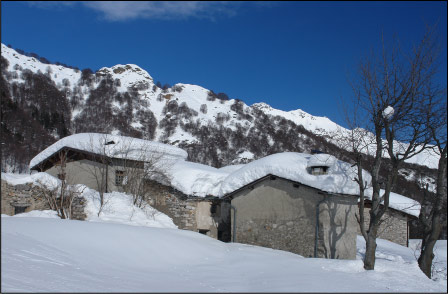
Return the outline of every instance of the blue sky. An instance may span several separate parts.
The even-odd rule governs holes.
[[[349,99],[352,93],[347,78],[354,73],[361,57],[379,45],[382,30],[388,39],[396,34],[404,48],[421,39],[426,24],[432,25],[437,23],[443,47],[440,79],[446,86],[447,2],[264,2],[149,2],[9,2],[1,1],[1,33],[2,43],[42,56],[53,62],[58,61],[69,65],[96,70],[104,66],[131,63],[139,65],[150,73],[156,81],[173,85],[178,82],[196,84],[242,100],[249,105],[256,102],[265,102],[276,108],[284,110],[301,109],[314,115],[325,116],[340,124],[345,125],[342,112],[339,108],[341,97]]]

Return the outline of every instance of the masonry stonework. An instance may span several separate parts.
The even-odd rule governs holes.
[[[18,211],[23,212],[28,212],[34,210],[47,210],[51,209],[41,192],[42,188],[35,186],[31,183],[12,185],[1,179],[1,213],[12,216],[18,213]],[[86,217],[84,210],[86,203],[84,198],[80,197],[76,197],[73,201],[72,206],[72,219],[79,220],[84,220]]]
[[[171,187],[149,180],[148,185],[149,204],[156,209],[172,218],[174,223],[180,228],[197,232],[201,232],[211,237],[225,241],[230,240],[229,223],[229,204],[214,198],[207,199],[198,197],[189,197],[181,192]]]
[[[356,220],[354,215],[357,201],[357,197],[319,194],[318,190],[302,185],[295,184],[290,181],[280,178],[271,177],[238,192],[234,195],[231,204],[236,208],[236,217],[232,209],[232,222],[235,218],[236,242],[250,244],[288,251],[299,254],[305,257],[313,257],[316,238],[317,209],[319,212],[319,222],[317,244],[317,256],[327,258],[354,259],[356,255]]]
[[[42,195],[38,191],[31,183],[15,185],[10,185],[5,181],[1,179],[1,213],[9,215],[15,215],[20,208],[24,208],[23,212],[28,212],[34,210],[45,210],[50,208]]]
[[[76,220],[84,220],[88,217],[87,216],[85,212],[86,201],[84,197],[75,197],[72,203],[71,219]]]
[[[378,231],[378,238],[384,239],[398,244],[404,246],[408,246],[408,219],[406,215],[400,212],[393,209],[389,208],[383,216],[382,221]],[[366,207],[364,210],[364,222],[365,228],[368,228],[370,220],[370,208]],[[357,231],[357,235],[362,235],[358,224]],[[359,214],[359,210],[356,213],[357,217]]]

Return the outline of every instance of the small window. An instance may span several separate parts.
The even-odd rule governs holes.
[[[115,185],[118,186],[122,186],[123,184],[124,175],[124,171],[116,170],[115,173]]]
[[[24,213],[26,209],[26,207],[20,206],[15,206],[14,209],[14,214],[16,215],[22,213]]]
[[[201,229],[200,229],[197,231],[201,234],[208,235],[209,230]]]
[[[210,208],[210,212],[213,214],[216,214],[217,210],[217,206],[219,205],[216,204],[212,204]]]
[[[327,174],[328,167],[324,166],[322,167],[312,167],[311,170],[312,175],[323,175]]]

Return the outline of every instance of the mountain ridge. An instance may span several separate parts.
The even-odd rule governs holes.
[[[342,135],[350,131],[325,117],[314,116],[300,109],[288,111],[278,110],[263,102],[246,105],[243,101],[236,99],[222,100],[212,91],[197,85],[178,83],[168,88],[161,88],[156,85],[153,78],[147,71],[135,64],[118,64],[111,67],[102,67],[95,73],[88,70],[79,70],[53,64],[45,64],[33,57],[25,56],[2,44],[2,98],[7,106],[2,116],[17,113],[21,109],[32,122],[31,140],[20,138],[20,126],[11,127],[14,123],[12,118],[8,127],[3,126],[3,131],[14,140],[22,142],[10,145],[11,152],[16,152],[14,145],[30,144],[28,160],[44,148],[58,139],[69,134],[84,132],[101,132],[126,135],[171,144],[185,149],[189,154],[189,160],[218,167],[231,164],[245,163],[270,154],[287,151],[309,152],[313,149],[336,153],[341,159],[349,160],[349,154],[343,154],[344,145],[339,141]],[[22,165],[18,170],[26,171],[27,161],[23,154],[16,154],[10,158],[2,157],[2,169]],[[433,158],[424,167],[437,168],[433,155],[426,154],[426,158]],[[422,162],[423,155],[410,160],[410,164]],[[24,157],[18,164],[17,156]],[[415,178],[417,174],[408,172]],[[40,137],[35,136],[36,131]]]

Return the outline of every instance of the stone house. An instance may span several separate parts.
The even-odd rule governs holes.
[[[198,197],[191,193],[186,193],[173,187],[170,182],[171,169],[180,170],[183,174],[192,172],[188,165],[182,169],[173,165],[177,161],[184,161],[188,154],[183,150],[169,145],[122,136],[107,135],[92,133],[70,135],[58,141],[44,150],[31,160],[29,169],[47,173],[55,177],[67,179],[68,184],[83,184],[98,191],[102,187],[105,192],[119,191],[124,192],[125,184],[129,177],[139,177],[144,186],[143,190],[150,205],[172,218],[174,223],[181,229],[193,230],[224,241],[230,240],[228,210],[216,196]]]
[[[289,251],[308,257],[354,259],[356,254],[356,238],[359,228],[357,221],[359,187],[354,180],[358,171],[349,164],[327,154],[309,154],[288,152],[275,154],[244,164],[217,168],[186,161],[187,153],[183,150],[169,145],[121,136],[94,134],[77,134],[64,138],[47,148],[30,161],[31,170],[44,171],[56,177],[64,178],[71,184],[83,184],[95,190],[100,189],[98,178],[92,177],[93,171],[103,171],[106,191],[123,191],[123,185],[132,177],[137,178],[144,183],[147,202],[156,209],[168,215],[179,228],[195,231],[223,241],[233,241]],[[391,199],[389,212],[381,237],[406,245],[407,223],[408,215],[418,213],[419,204],[413,213],[407,210],[411,200],[396,193]],[[138,170],[145,170],[149,166],[156,173],[132,175],[126,170],[129,166]],[[367,180],[371,177],[366,171],[363,178]]]
[[[164,165],[168,165],[173,161],[186,158],[187,154],[184,150],[169,145],[128,137],[94,133],[80,133],[63,138],[45,149],[30,161],[30,170],[45,172],[57,178],[64,178],[70,184],[83,184],[90,188],[107,192],[114,191],[122,191],[125,178],[125,171],[142,171],[138,174],[142,177],[146,170],[151,169],[154,173],[158,170],[162,170]]]
[[[249,163],[229,175],[221,185],[222,199],[230,201],[231,209],[231,226],[232,238],[237,242],[251,244],[289,251],[307,257],[354,259],[356,254],[356,236],[360,234],[359,224],[357,220],[359,196],[359,188],[354,179],[357,175],[355,168],[348,163],[340,161],[328,154],[278,153]],[[419,214],[420,206],[416,201],[395,193],[391,193],[389,209],[380,228],[380,237],[406,246],[408,238],[408,221]],[[370,182],[370,175],[364,171],[363,178]],[[369,204],[367,199],[365,214],[368,214]]]
[[[355,214],[357,207],[357,197],[353,195],[347,195],[335,193],[329,193],[303,184],[299,182],[272,175],[268,175],[226,195],[223,199],[229,199],[233,208],[231,218],[233,222],[232,231],[235,242],[250,244],[288,251],[307,257],[316,257],[346,259],[354,259],[356,254],[356,229],[357,225]]]
[[[251,162],[230,176],[223,185],[222,190],[226,192],[223,198],[229,200],[231,205],[232,236],[236,242],[246,243],[283,250],[299,254],[306,257],[314,257],[348,259],[354,259],[356,255],[356,234],[357,222],[355,216],[358,200],[356,189],[349,180],[353,175],[353,170],[346,164],[327,154],[314,155],[297,153],[279,153]],[[237,179],[244,178],[243,182]]]

